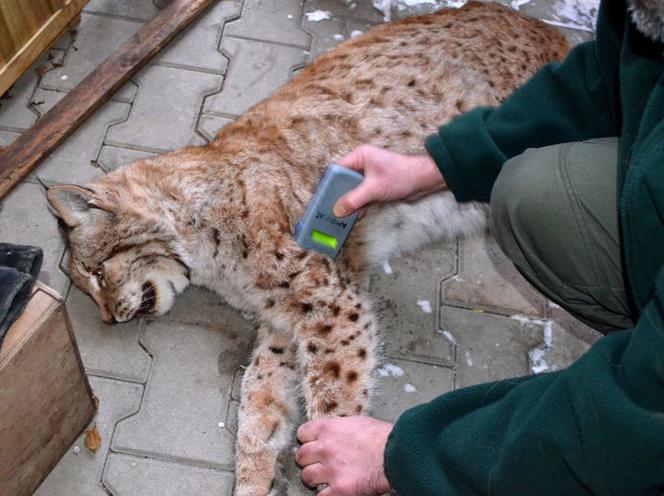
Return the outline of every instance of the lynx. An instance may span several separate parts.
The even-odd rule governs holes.
[[[257,315],[257,343],[243,378],[236,450],[236,495],[257,496],[275,493],[278,454],[289,445],[300,396],[308,418],[363,414],[368,412],[373,385],[372,372],[377,362],[377,323],[362,284],[368,267],[437,240],[454,239],[486,228],[487,207],[477,204],[457,204],[450,193],[433,195],[416,202],[374,206],[357,225],[337,261],[297,247],[292,232],[325,166],[364,143],[406,154],[424,154],[424,138],[442,124],[476,106],[497,105],[545,63],[562,58],[569,48],[563,36],[551,27],[496,4],[470,3],[463,7],[382,25],[318,58],[290,82],[221,131],[209,145],[182,149],[133,163],[83,186],[60,185],[49,188],[48,198],[65,228],[71,251],[69,266],[71,280],[96,301],[104,323],[124,322],[140,315],[161,315],[168,311],[177,295],[192,283],[215,291],[232,306]]]

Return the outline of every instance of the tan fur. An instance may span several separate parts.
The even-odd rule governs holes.
[[[367,413],[372,386],[371,374],[376,362],[376,321],[361,285],[366,264],[439,238],[465,235],[484,228],[487,213],[480,205],[457,205],[448,192],[413,204],[399,204],[372,209],[367,219],[360,221],[341,257],[336,262],[318,254],[303,251],[293,241],[292,232],[325,166],[364,142],[408,154],[422,153],[424,138],[454,116],[479,105],[496,105],[547,61],[563,58],[569,46],[554,29],[494,4],[471,3],[459,10],[448,10],[377,27],[364,36],[345,42],[301,72],[295,79],[226,128],[208,146],[187,148],[132,164],[83,187],[59,186],[51,188],[47,196],[67,226],[71,253],[70,270],[73,281],[97,301],[104,321],[125,321],[141,313],[161,314],[169,309],[175,295],[190,283],[214,289],[234,307],[256,313],[260,324],[257,345],[244,376],[237,446],[237,495],[268,495],[275,481],[277,454],[289,444],[291,419],[297,414],[295,389],[300,386],[308,418]]]

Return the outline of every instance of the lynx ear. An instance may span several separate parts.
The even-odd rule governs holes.
[[[95,193],[91,190],[77,185],[57,185],[49,188],[47,192],[47,199],[57,215],[61,218],[68,227],[74,227],[84,222],[91,215],[92,211],[100,209]]]

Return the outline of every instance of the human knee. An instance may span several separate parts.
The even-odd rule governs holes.
[[[547,213],[555,209],[557,164],[559,155],[558,147],[547,147],[538,149],[530,149],[506,162],[497,178],[492,191],[490,200],[492,232],[502,249],[507,252],[514,246],[513,239],[516,233],[525,234],[531,232],[546,222]]]

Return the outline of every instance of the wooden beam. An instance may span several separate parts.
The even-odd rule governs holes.
[[[4,197],[46,157],[141,68],[165,46],[170,40],[215,1],[213,0],[174,0],[113,53],[51,109],[37,121],[35,125],[0,152],[0,200]]]

